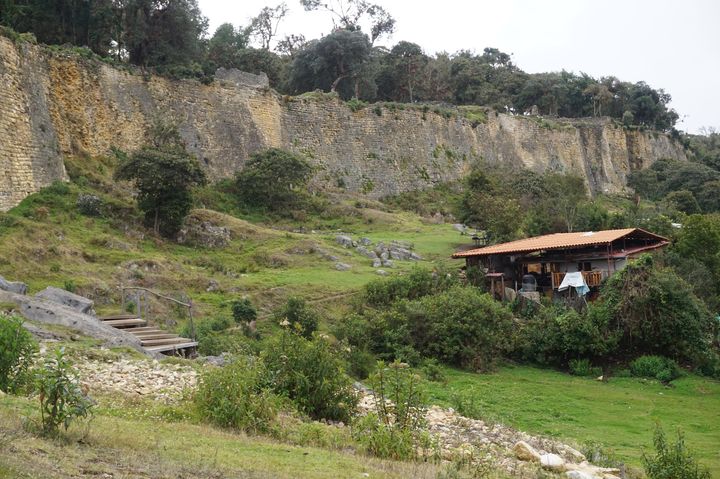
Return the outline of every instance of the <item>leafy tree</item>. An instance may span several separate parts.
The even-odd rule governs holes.
[[[32,365],[33,355],[37,349],[37,345],[32,336],[23,326],[23,322],[21,318],[0,313],[0,391],[7,393],[16,393],[29,382],[29,372]]]
[[[405,101],[414,102],[416,86],[420,81],[419,73],[424,67],[428,60],[419,45],[403,41],[393,47],[389,53],[382,58],[382,71],[378,76],[378,87],[384,97],[394,101]]]
[[[128,51],[130,63],[146,66],[177,65],[200,61],[203,51],[201,39],[206,30],[208,21],[202,14],[196,0],[128,0],[124,6],[122,46]]]
[[[303,196],[301,191],[306,185],[312,173],[312,168],[306,160],[299,155],[280,149],[272,148],[253,154],[250,158],[243,169],[236,175],[236,183],[241,201],[248,205],[264,207],[276,211],[296,206],[301,202]]]
[[[258,40],[262,49],[269,50],[272,39],[276,36],[279,25],[289,11],[288,6],[284,2],[274,7],[264,7],[258,15],[251,20],[247,29],[249,36]]]
[[[265,73],[268,77],[271,86],[278,88],[282,87],[282,81],[284,73],[285,63],[276,53],[264,49],[246,48],[238,52],[236,63],[234,67],[240,70],[256,74]]]
[[[236,323],[249,323],[257,319],[257,311],[248,298],[244,298],[239,300],[233,301],[232,306],[232,312],[233,318]]]
[[[152,225],[154,231],[166,237],[173,237],[179,230],[192,205],[191,187],[205,184],[206,178],[196,158],[186,151],[175,126],[170,124],[159,122],[154,127],[152,143],[136,152],[119,165],[115,175],[117,179],[132,181],[138,190],[138,206],[144,212],[146,225]]]
[[[700,206],[693,193],[687,190],[677,190],[669,193],[665,198],[666,203],[672,207],[686,214],[696,214],[701,212]]]
[[[297,53],[290,67],[288,82],[291,91],[297,93],[319,89],[336,92],[344,79],[350,82],[355,97],[360,97],[360,84],[363,78],[368,72],[368,66],[371,55],[371,46],[367,36],[359,31],[337,30],[321,39],[309,42],[304,48]]]
[[[371,43],[374,43],[380,36],[393,34],[395,26],[395,20],[384,8],[379,5],[370,3],[365,0],[329,0],[325,2],[321,0],[299,0],[306,11],[313,11],[320,10],[328,12],[333,15],[333,22],[336,29],[344,29],[352,31],[359,31],[362,22],[366,20],[370,22],[370,33]]]
[[[240,29],[236,29],[231,23],[224,23],[218,27],[214,34],[210,39],[208,43],[207,60],[211,63],[214,68],[220,67],[229,68],[237,68],[239,62],[238,58],[241,50],[247,47],[248,39],[246,32]]]

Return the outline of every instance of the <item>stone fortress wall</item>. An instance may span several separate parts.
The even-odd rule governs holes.
[[[106,155],[113,146],[130,152],[144,144],[148,127],[158,116],[169,116],[179,122],[181,135],[213,180],[228,177],[239,171],[250,154],[267,147],[280,147],[302,153],[318,168],[314,183],[329,188],[342,188],[375,198],[425,187],[462,177],[480,157],[488,164],[520,165],[539,172],[550,170],[572,172],[583,176],[592,192],[619,192],[625,188],[627,174],[664,157],[686,159],[681,145],[662,133],[624,130],[607,118],[550,120],[488,112],[486,122],[468,121],[459,109],[450,114],[413,105],[397,108],[368,106],[355,112],[335,97],[318,93],[286,98],[267,87],[267,77],[222,70],[211,86],[188,80],[177,81],[134,73],[67,53],[54,52],[29,44],[16,44],[0,36],[0,211],[9,209],[31,193],[57,180],[67,179],[62,158],[67,155]]]

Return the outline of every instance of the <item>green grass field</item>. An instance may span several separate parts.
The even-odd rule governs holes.
[[[657,382],[630,378],[611,378],[607,383],[578,377],[551,370],[527,366],[506,366],[491,374],[478,374],[446,368],[447,384],[429,383],[428,392],[431,402],[447,406],[457,406],[459,398],[482,419],[497,421],[531,433],[566,439],[581,445],[592,441],[609,448],[618,458],[640,466],[641,447],[651,448],[653,433],[656,423],[661,424],[668,436],[674,436],[675,428],[680,428],[685,435],[687,444],[701,462],[710,469],[714,477],[720,477],[720,382],[691,375],[675,380],[669,388]]]

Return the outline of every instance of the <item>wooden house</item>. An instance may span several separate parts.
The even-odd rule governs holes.
[[[645,252],[661,248],[669,244],[668,239],[638,228],[629,228],[591,232],[560,233],[545,235],[453,253],[453,258],[464,258],[468,267],[479,267],[493,285],[493,290],[499,286],[504,297],[506,287],[518,290],[524,278],[535,279],[539,293],[549,297],[556,293],[567,273],[580,273],[591,293],[596,292],[603,279],[624,267],[628,260]]]

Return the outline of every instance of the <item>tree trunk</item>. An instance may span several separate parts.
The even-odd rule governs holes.
[[[154,231],[156,235],[159,234],[159,210],[157,207],[155,210],[154,227]]]
[[[340,81],[348,76],[344,74],[340,76],[332,83],[330,92],[336,92],[337,87]]]

